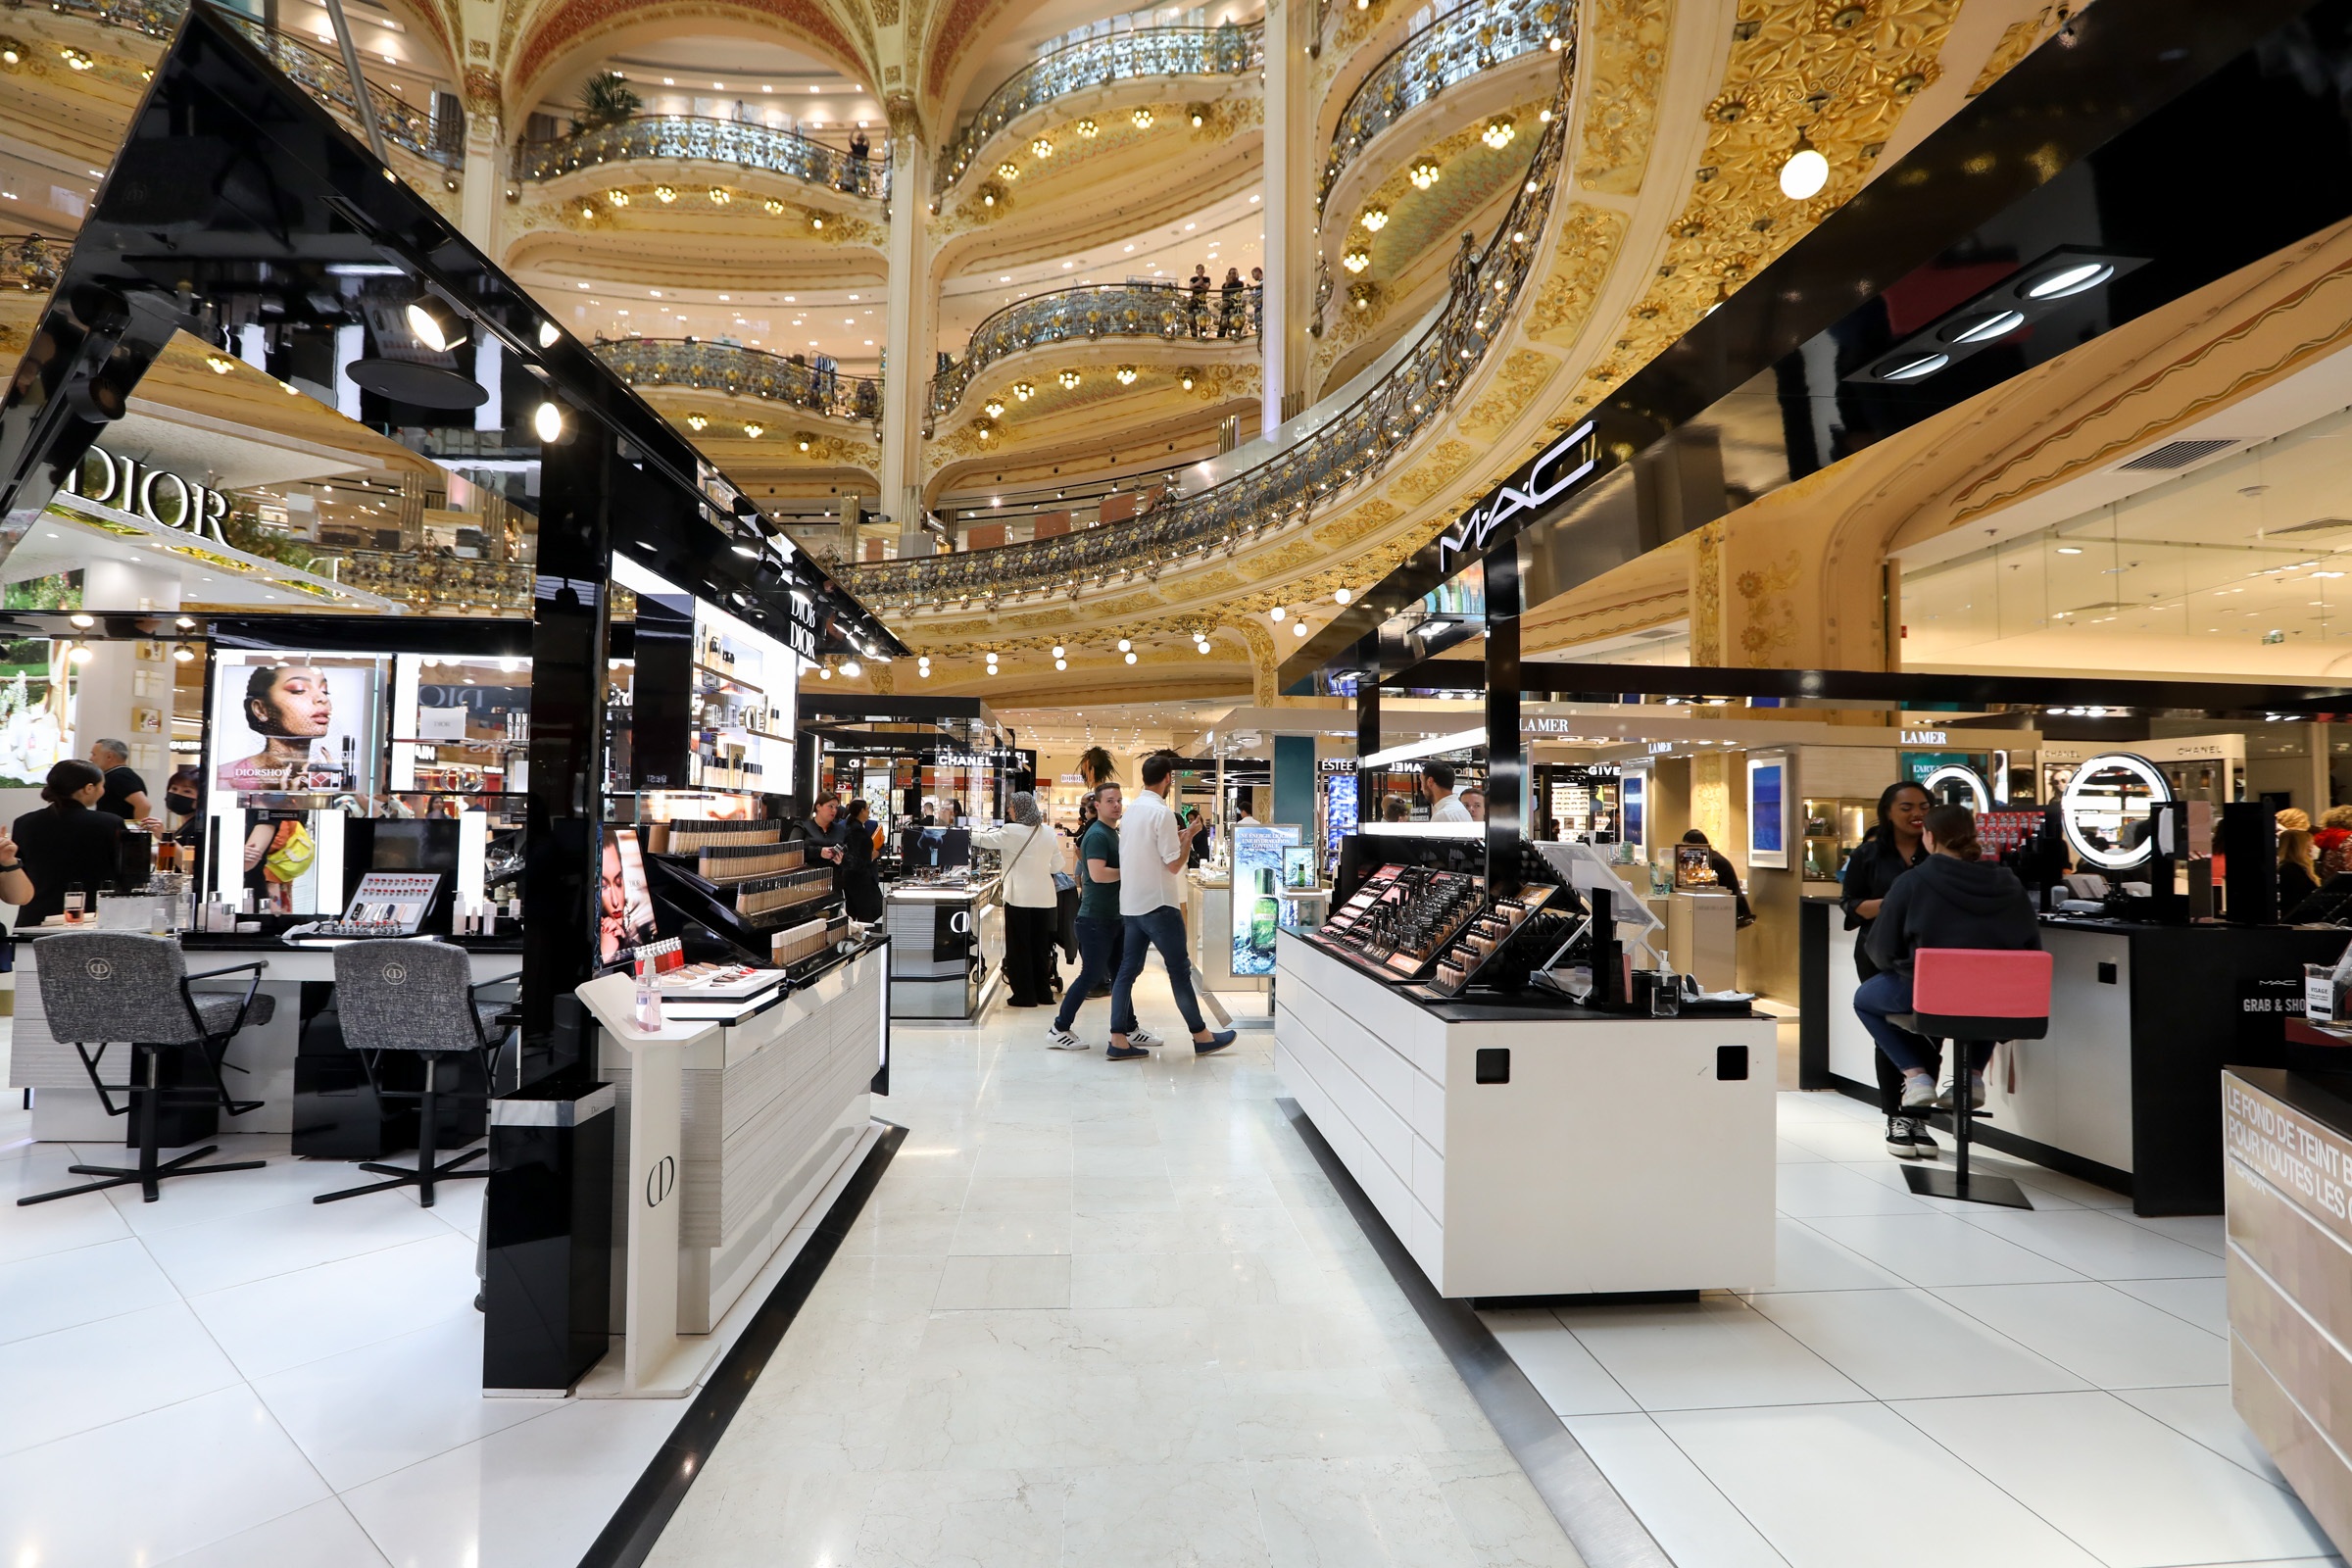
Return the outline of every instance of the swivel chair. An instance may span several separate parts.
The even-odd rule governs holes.
[[[387,1180],[314,1197],[316,1204],[410,1186],[417,1188],[419,1206],[434,1206],[436,1182],[488,1176],[487,1169],[462,1169],[487,1152],[477,1148],[443,1163],[435,1162],[441,1097],[464,1092],[440,1087],[442,1069],[472,1055],[482,1066],[485,1101],[493,1054],[505,1031],[497,1025],[512,1004],[478,1000],[475,992],[506,979],[472,983],[466,951],[428,940],[397,939],[351,942],[334,950],[338,1008],[346,1046],[359,1055],[379,1102],[416,1101],[418,1114],[418,1164],[414,1167],[362,1161],[359,1169],[386,1176]],[[423,1057],[424,1073],[421,1091],[387,1088],[381,1070],[388,1053],[414,1053]]]
[[[1970,1166],[1972,1122],[1985,1117],[1970,1103],[1966,1044],[2046,1038],[2054,962],[2046,950],[1920,949],[1914,955],[1913,1012],[1890,1016],[1890,1021],[1925,1037],[1950,1041],[1954,1074],[1951,1106],[1955,1136],[1955,1162],[1952,1171],[1908,1164],[1903,1171],[1912,1193],[2022,1209],[2033,1206],[2016,1181],[1996,1176],[1972,1176]]]
[[[265,1160],[195,1164],[219,1149],[210,1143],[168,1160],[158,1160],[162,1116],[166,1103],[200,1112],[201,1137],[214,1131],[216,1110],[237,1116],[259,1107],[261,1102],[231,1100],[220,1074],[230,1038],[249,1024],[265,1024],[274,1015],[274,998],[257,993],[265,962],[253,961],[190,975],[179,944],[170,938],[120,932],[88,932],[40,937],[35,958],[40,996],[51,1037],[73,1045],[109,1116],[130,1114],[138,1161],[135,1168],[71,1164],[70,1172],[103,1179],[19,1200],[20,1206],[137,1183],[147,1202],[159,1200],[161,1181],[179,1176],[260,1168]],[[128,1040],[131,1055],[129,1082],[104,1083],[100,1070],[110,1043]],[[195,993],[193,983],[238,973],[251,974],[244,995]],[[209,1082],[181,1083],[181,1075],[192,1064]]]

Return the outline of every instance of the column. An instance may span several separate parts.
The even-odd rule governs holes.
[[[1299,823],[1306,842],[1313,842],[1316,775],[1315,737],[1310,735],[1273,737],[1272,746],[1272,814],[1262,819],[1274,823]]]
[[[507,148],[500,115],[478,108],[469,108],[466,118],[466,130],[465,163],[462,173],[460,219],[465,237],[495,262],[499,260],[500,228],[504,206],[503,198],[509,172]]]
[[[1307,46],[1314,17],[1313,0],[1273,0],[1266,17],[1262,136],[1263,199],[1263,263],[1267,279],[1263,309],[1261,432],[1269,434],[1283,422],[1285,394],[1303,391],[1308,362],[1307,329],[1313,315],[1314,263],[1317,247],[1312,202],[1315,183]]]
[[[164,781],[170,776],[173,672],[169,640],[101,640],[90,643],[91,659],[74,667],[75,709],[72,756],[86,757],[92,743],[101,738],[122,740],[130,750],[129,765],[147,781],[149,795],[160,809]],[[84,569],[83,608],[91,612],[177,611],[181,601],[177,576],[112,561],[92,561]]]
[[[1524,791],[1524,749],[1521,734],[1521,586],[1517,543],[1510,540],[1485,557],[1483,571],[1487,628],[1485,719],[1488,736],[1487,808],[1485,830],[1491,889],[1515,880],[1521,838],[1521,808]]]
[[[927,228],[931,191],[931,155],[910,114],[893,117],[891,143],[891,191],[887,250],[888,285],[886,304],[880,510],[891,515],[899,528],[900,556],[930,555],[933,545],[922,527],[920,457],[927,389],[935,361],[931,302],[933,293]]]

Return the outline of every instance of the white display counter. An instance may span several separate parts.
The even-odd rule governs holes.
[[[1573,1007],[1417,1001],[1286,929],[1279,939],[1275,1055],[1282,1081],[1441,1294],[1454,1298],[1758,1288],[1775,1278],[1775,1024],[1766,1018],[1633,1018]]]
[[[1002,971],[1004,943],[1004,908],[993,900],[1001,877],[992,873],[963,884],[898,882],[885,885],[885,928],[891,940],[892,1015],[911,1019],[967,1020],[980,1015]]]

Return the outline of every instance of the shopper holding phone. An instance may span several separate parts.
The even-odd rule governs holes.
[[[1161,752],[1147,759],[1142,767],[1143,790],[1127,808],[1119,828],[1120,872],[1119,905],[1125,930],[1125,955],[1113,984],[1111,1044],[1105,1055],[1112,1060],[1139,1059],[1159,1041],[1138,1026],[1131,995],[1150,949],[1157,948],[1167,971],[1174,1000],[1200,1055],[1223,1050],[1237,1038],[1233,1030],[1210,1032],[1202,1016],[1193,988],[1177,879],[1205,822],[1180,828],[1166,802],[1174,784],[1176,757]]]

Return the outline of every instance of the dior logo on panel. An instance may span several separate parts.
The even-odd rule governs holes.
[[[166,469],[142,466],[137,460],[115,456],[93,445],[63,487],[70,493],[140,517],[158,526],[225,542],[222,529],[228,499],[221,493]]]
[[[676,1186],[676,1159],[666,1155],[654,1163],[648,1171],[645,1182],[645,1200],[648,1207],[657,1207],[670,1196]]]

